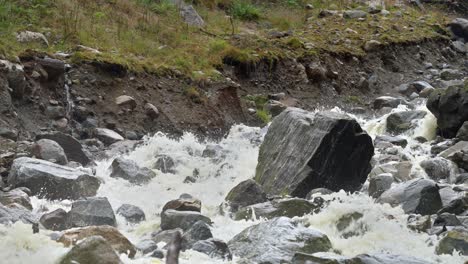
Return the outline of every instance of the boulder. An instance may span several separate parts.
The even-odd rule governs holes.
[[[387,163],[376,165],[372,170],[369,175],[369,179],[379,175],[389,173],[393,176],[394,180],[398,182],[403,182],[412,179],[411,172],[412,167],[412,163],[408,161],[405,161],[399,162],[392,161]]]
[[[461,226],[462,224],[455,214],[443,213],[439,215],[438,214],[434,221],[433,226]]]
[[[464,103],[468,100],[468,90],[458,86],[451,86],[444,90],[437,90],[431,94],[426,104],[428,108],[437,119],[437,124],[439,129],[440,135],[446,138],[454,138],[465,121],[468,121],[468,104]]]
[[[121,254],[127,254],[130,258],[134,257],[136,253],[136,249],[132,243],[114,227],[105,225],[103,226],[92,226],[72,229],[65,231],[57,241],[63,244],[68,247],[74,245],[79,241],[89,237],[98,236],[103,237],[109,244],[114,250]]]
[[[198,221],[182,235],[182,249],[187,249],[192,248],[192,247],[196,242],[213,238],[209,225],[203,221]]]
[[[378,110],[384,108],[384,107],[395,108],[399,105],[404,103],[404,100],[400,98],[397,98],[389,96],[382,96],[377,98],[376,98],[373,103],[373,105],[374,109]]]
[[[17,140],[18,136],[18,132],[12,129],[11,129],[4,127],[0,127],[0,137],[1,137],[15,141]]]
[[[392,184],[394,180],[393,176],[389,173],[385,173],[376,176],[369,179],[369,183],[368,192],[370,197],[376,198],[380,197],[381,194],[390,189]]]
[[[147,168],[142,168],[137,165],[133,160],[126,159],[119,157],[112,162],[110,167],[112,171],[109,177],[116,178],[121,178],[126,180],[133,184],[137,184],[141,185],[142,184],[147,183],[157,175],[154,172]]]
[[[175,165],[175,163],[173,159],[169,156],[163,154],[161,155],[157,155],[156,157],[156,161],[153,166],[153,169],[155,169],[159,170],[163,173],[170,173],[175,174],[175,169],[174,171]]]
[[[2,204],[0,204],[0,224],[7,224],[14,223],[18,221],[22,221],[23,223],[30,224],[36,224],[37,220],[36,216],[32,214],[29,210],[19,205],[15,204],[13,204],[7,207]]]
[[[190,211],[201,212],[201,201],[192,197],[190,198],[181,198],[169,201],[169,202],[165,204],[162,210],[162,212],[171,209],[178,211]]]
[[[43,214],[40,219],[39,221],[43,227],[49,230],[57,231],[61,231],[67,229],[66,220],[67,222],[67,212],[64,210],[60,208],[51,212]]]
[[[192,5],[184,5],[179,9],[180,15],[183,19],[185,23],[191,26],[196,27],[203,27],[205,23],[198,13]]]
[[[71,249],[59,262],[59,264],[91,263],[108,264],[122,264],[119,257],[113,249],[109,244],[103,237],[99,236],[91,236],[82,241]]]
[[[72,203],[72,207],[68,214],[67,221],[67,227],[79,227],[94,226],[105,225],[116,226],[116,221],[113,209],[106,197],[91,197],[86,199],[78,200]]]
[[[59,78],[63,77],[65,73],[65,64],[63,61],[46,57],[47,58],[41,59],[37,59],[38,65],[39,63],[46,72],[47,72],[48,80],[56,80]]]
[[[442,80],[446,81],[459,80],[463,79],[465,77],[464,73],[458,70],[452,69],[445,69],[440,72],[440,76]]]
[[[109,129],[103,128],[96,128],[96,137],[102,142],[107,145],[110,145],[119,141],[123,141],[124,139],[123,137],[114,131]]]
[[[184,230],[187,230],[194,225],[197,221],[202,221],[208,224],[211,224],[211,219],[205,216],[198,212],[190,211],[178,211],[170,209],[163,212],[161,216],[161,230],[167,230],[171,229],[180,228]]]
[[[439,188],[433,181],[421,178],[418,178],[401,184],[393,188],[386,191],[376,200],[381,203],[388,203],[394,206],[401,205],[404,212],[408,214],[411,213],[426,215],[433,214],[442,208],[442,201],[439,192]]]
[[[449,25],[451,31],[455,36],[459,38],[462,38],[466,41],[464,42],[468,42],[468,19],[461,18],[457,18],[453,20],[452,20],[450,24]]]
[[[138,207],[133,205],[127,204],[122,204],[117,210],[117,214],[123,216],[128,222],[133,223],[138,223],[142,221],[145,221],[145,213]]]
[[[157,243],[150,239],[145,239],[141,241],[136,245],[136,247],[137,249],[144,254],[147,254],[152,252],[158,248]]]
[[[159,115],[159,111],[157,107],[150,103],[146,103],[144,106],[145,111],[146,115],[152,119],[156,119]]]
[[[50,199],[56,200],[67,199],[77,199],[81,197],[95,196],[100,185],[100,181],[96,177],[92,176],[81,170],[63,166],[46,161],[24,157],[14,160],[8,178],[8,184],[14,187],[28,187],[31,191],[32,195],[36,195]]]
[[[211,239],[198,241],[192,246],[192,250],[200,252],[205,254],[213,258],[217,258],[225,260],[232,260],[232,255],[230,250],[228,246],[225,242],[218,239],[210,238]]]
[[[457,138],[463,141],[468,141],[468,121],[465,121],[457,132],[456,137]]]
[[[387,117],[386,129],[389,133],[396,134],[400,134],[405,132],[416,127],[417,123],[416,122],[421,119],[425,117],[426,113],[425,111],[416,110],[412,111],[394,112]]]
[[[29,196],[22,188],[17,188],[9,191],[5,191],[5,192],[0,190],[0,204],[1,204],[5,206],[9,206],[15,204],[16,204],[20,205],[29,210],[33,209]],[[0,176],[0,181],[2,181],[1,178]]]
[[[270,201],[258,204],[250,205],[239,209],[235,214],[235,220],[239,220],[250,219],[254,216],[257,218],[262,218],[271,219],[277,217],[283,216],[292,218],[298,216],[300,217],[307,214],[317,213],[322,207],[324,203],[324,199],[317,197],[311,201],[299,198],[289,198],[277,200]]]
[[[450,161],[446,159],[438,157],[434,158],[432,158],[424,160],[420,163],[420,165],[424,170],[428,176],[430,178],[435,181],[438,181],[444,179],[450,179],[450,178],[455,176],[455,175],[458,171],[457,167]]]
[[[458,198],[453,200],[447,205],[444,206],[436,213],[440,214],[445,213],[449,213],[457,215],[463,214],[464,212],[468,210],[468,197],[460,197]]]
[[[343,12],[343,17],[349,19],[363,18],[367,17],[367,12],[360,10],[347,10]]]
[[[370,160],[374,153],[372,140],[368,134],[364,132],[356,121],[347,115],[331,112],[312,113],[296,108],[288,108],[273,120],[260,148],[255,179],[262,187],[265,192],[270,195],[290,195],[298,197],[305,197],[310,190],[322,187],[335,191],[342,189],[349,191],[358,190],[367,177],[370,170]]]
[[[137,104],[134,98],[130,96],[124,95],[117,97],[115,101],[116,104],[121,107],[124,108],[132,110],[136,108]]]
[[[382,135],[377,135],[374,141],[374,146],[375,144],[376,148],[378,147],[379,143],[386,142],[390,143],[396,146],[400,146],[400,147],[404,148],[407,146],[408,142],[405,138],[396,136]]]
[[[468,230],[465,228],[457,227],[452,230],[447,232],[444,237],[440,241],[436,248],[436,253],[440,255],[441,254],[451,254],[455,250],[459,251],[463,255],[468,256]]]
[[[237,235],[228,242],[229,247],[234,255],[244,258],[256,263],[289,263],[296,252],[313,253],[327,251],[331,249],[331,243],[327,236],[318,231],[311,228],[307,228],[302,226],[290,218],[284,217],[281,217],[249,227]]]
[[[47,38],[41,33],[37,32],[25,31],[21,31],[23,32],[19,32],[16,36],[17,41],[21,43],[38,43],[46,46],[50,46],[49,45]]]
[[[249,179],[242,182],[235,186],[226,196],[225,200],[230,206],[231,212],[236,212],[239,208],[248,206],[253,204],[262,203],[267,201],[267,196],[263,191],[260,185],[253,180]]]
[[[78,141],[78,140],[71,136],[60,132],[55,133],[41,134],[36,137],[38,140],[43,139],[47,139],[52,140],[58,143],[63,149],[69,161],[74,161],[79,163],[83,165],[83,166],[87,165],[90,161],[89,157],[84,153],[82,145]]]
[[[36,158],[44,160],[49,161],[62,165],[66,165],[68,162],[68,160],[62,147],[56,142],[52,140],[46,139],[41,139],[34,144],[32,148],[32,153],[30,153],[36,157]]]

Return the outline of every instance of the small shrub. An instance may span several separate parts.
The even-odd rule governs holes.
[[[196,87],[189,87],[185,89],[184,94],[188,97],[194,102],[200,104],[204,102],[205,101],[200,92]]]
[[[263,109],[257,109],[257,113],[256,111],[257,117],[261,120],[262,120],[263,123],[267,124],[271,121],[271,117],[268,112],[267,110]]]
[[[295,49],[299,49],[303,47],[303,44],[299,39],[295,38],[291,38],[287,43],[291,48]]]
[[[258,20],[260,17],[260,10],[256,6],[251,3],[244,0],[236,0],[238,1],[234,1],[231,7],[231,15],[235,18],[242,20],[252,21],[254,20]]]

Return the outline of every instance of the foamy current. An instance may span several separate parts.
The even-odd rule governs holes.
[[[99,161],[96,167],[96,174],[103,182],[96,196],[107,197],[115,210],[124,203],[132,204],[141,208],[146,213],[146,221],[136,225],[128,225],[123,218],[117,216],[119,230],[136,244],[143,235],[159,229],[161,208],[167,201],[178,198],[181,193],[188,193],[202,201],[202,213],[210,217],[214,222],[212,230],[214,237],[227,241],[247,227],[259,223],[261,219],[254,221],[235,221],[219,213],[219,206],[231,188],[240,182],[254,177],[259,147],[266,130],[239,125],[232,128],[228,136],[218,143],[224,150],[222,157],[217,160],[202,157],[202,152],[211,142],[199,142],[194,135],[188,133],[178,140],[170,139],[161,133],[145,138],[144,143],[125,157],[136,161],[139,165],[151,168],[157,155],[166,155],[172,157],[176,162],[175,174],[157,172],[157,177],[147,184],[142,186],[133,185],[122,179],[111,178],[109,169],[112,159]],[[328,235],[335,249],[345,256],[353,257],[358,254],[389,253],[412,256],[436,263],[463,263],[465,258],[456,254],[438,256],[434,252],[438,237],[412,231],[406,227],[407,216],[402,209],[376,203],[367,195],[362,193],[350,194],[340,192],[324,197],[332,202],[318,214],[300,217],[304,224],[319,230]],[[50,231],[43,230],[38,234],[32,234],[30,225],[17,223],[8,227],[0,225],[0,263],[54,263],[69,250],[49,238]],[[435,135],[435,119],[423,105],[417,108],[428,112],[425,118],[421,120],[414,131],[404,136],[410,141],[404,151],[408,154],[416,165],[429,154],[429,144],[416,143],[412,138],[422,136],[432,140]],[[336,223],[341,216],[358,211],[363,217],[353,224],[365,227],[366,232],[361,235],[344,238],[336,228]],[[388,114],[378,118],[367,120],[359,116],[354,116],[372,137],[385,133],[385,120]],[[233,261],[221,261],[193,251],[188,251],[181,254],[180,263],[236,263],[239,259],[235,257]],[[72,201],[52,202],[32,197],[34,211],[38,212],[45,207],[51,210],[58,208],[69,209]],[[129,259],[123,254],[121,258],[124,263],[164,263],[164,260],[137,255],[135,259]],[[194,170],[199,170],[199,177],[196,183],[183,183],[186,177],[192,175]],[[392,111],[407,111],[404,105]],[[414,172],[424,174],[415,165]],[[342,111],[337,108],[332,111]]]

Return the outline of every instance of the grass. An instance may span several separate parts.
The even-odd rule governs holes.
[[[404,13],[401,17],[393,13],[386,17],[381,15],[369,16],[365,21],[345,20],[338,16],[317,18],[320,9],[327,8],[341,9],[359,7],[353,2],[334,0],[273,0],[268,2],[241,0],[200,0],[195,7],[206,23],[203,32],[196,28],[187,27],[179,16],[178,11],[168,0],[32,0],[25,1],[0,0],[0,55],[7,58],[13,58],[27,49],[35,49],[42,52],[53,53],[58,51],[73,52],[78,44],[98,49],[101,53],[76,52],[73,56],[73,62],[92,60],[121,64],[133,71],[144,71],[152,73],[165,73],[177,71],[193,78],[218,78],[220,74],[214,71],[227,61],[236,64],[255,64],[262,60],[271,61],[284,57],[293,58],[326,52],[349,54],[359,56],[366,54],[362,47],[367,40],[375,39],[385,44],[402,43],[440,37],[448,18],[439,10],[428,7],[423,11],[409,7],[399,8],[393,7],[391,1],[386,1],[387,9]],[[37,31],[46,34],[50,44],[48,48],[37,44],[17,44],[15,34],[23,30]],[[283,38],[270,38],[270,31],[291,31],[293,35]],[[306,3],[312,3],[315,7],[312,11],[303,8]],[[345,29],[352,29],[355,33]]]
[[[264,123],[267,124],[271,121],[271,117],[270,113],[266,110],[265,106],[268,101],[268,97],[263,95],[249,95],[245,97],[246,100],[254,102],[256,109],[256,114],[259,119]]]

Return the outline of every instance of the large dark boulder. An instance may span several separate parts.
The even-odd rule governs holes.
[[[411,110],[413,111],[409,111],[397,112],[393,113],[388,116],[386,122],[387,120],[386,127],[387,131],[393,134],[400,134],[405,132],[416,127],[418,120],[419,120],[425,117],[426,113],[425,111],[415,110]]]
[[[232,260],[232,255],[230,250],[228,246],[225,242],[218,239],[210,238],[210,239],[198,241],[192,246],[192,250],[200,252],[205,254],[213,258],[217,258],[227,260]]]
[[[75,227],[98,226],[103,225],[116,226],[116,220],[113,209],[109,202],[107,198],[103,197],[93,197],[84,199],[73,202],[71,209],[67,217],[67,227]]]
[[[46,139],[42,139],[40,140],[39,140],[33,145],[32,150],[32,154],[37,158],[44,160],[53,162],[61,165],[65,165],[69,162],[62,147],[56,142],[52,140]]]
[[[52,140],[58,143],[63,149],[69,161],[73,161],[78,162],[84,166],[88,164],[90,161],[89,157],[85,153],[82,146],[78,140],[71,136],[60,132],[54,133],[40,134],[35,139],[47,139]]]
[[[53,211],[42,215],[39,221],[43,227],[49,230],[60,231],[67,229],[66,223],[67,219],[67,212],[60,208],[58,209]]]
[[[452,32],[456,37],[461,38],[468,42],[468,20],[463,18],[457,18],[453,20],[452,21],[449,25],[450,28]]]
[[[357,121],[346,115],[333,112],[325,112],[313,113],[295,108],[289,108],[274,119],[260,148],[255,180],[261,185],[266,193],[270,195],[290,195],[304,198],[310,190],[321,187],[336,191],[343,189],[347,191],[356,191],[364,183],[371,168],[370,161],[374,153],[374,149],[371,138],[360,126]]]
[[[177,211],[172,209],[168,209],[162,213],[161,218],[161,230],[167,230],[171,229],[180,228],[184,230],[188,230],[190,228],[199,221],[202,221],[208,224],[211,224],[211,219],[203,215],[198,212],[192,211]]]
[[[127,204],[122,204],[117,210],[117,214],[118,214],[124,217],[128,222],[133,223],[138,223],[145,220],[146,219],[145,214],[139,207],[133,205]]]
[[[225,199],[230,206],[232,212],[236,212],[239,208],[248,206],[253,204],[265,202],[267,201],[267,196],[263,191],[260,185],[253,180],[249,179],[242,182],[235,186],[227,195]]]
[[[444,90],[435,90],[430,96],[427,102],[427,107],[434,115],[437,119],[437,124],[439,129],[440,135],[446,138],[451,138],[455,137],[458,131],[462,126],[465,121],[468,121],[468,89],[460,86],[451,86]]]
[[[14,160],[9,174],[8,183],[14,187],[28,187],[31,191],[32,195],[36,195],[50,199],[56,200],[71,199],[77,199],[83,197],[88,197],[96,195],[97,190],[100,185],[99,179],[81,170],[63,166],[43,160],[24,157]]]
[[[132,160],[121,158],[120,157],[115,159],[112,163],[111,168],[112,171],[110,177],[117,178],[121,178],[135,184],[143,184],[148,182],[157,175],[154,172],[147,168],[140,167]]]
[[[0,203],[0,224],[7,224],[14,223],[18,221],[22,221],[23,223],[32,224],[37,223],[37,218],[27,209],[21,206],[13,207],[9,207],[5,206]]]
[[[59,262],[59,264],[91,263],[110,264],[120,264],[122,263],[118,255],[111,246],[103,237],[99,236],[91,236],[82,241],[71,249]]]
[[[331,243],[327,236],[318,231],[311,228],[307,228],[302,226],[290,218],[285,217],[275,218],[275,219],[252,226],[247,228],[233,238],[228,243],[229,247],[234,255],[248,259],[254,263],[269,263],[273,264],[280,263],[289,263],[296,252],[312,253],[327,251],[331,249]]]

